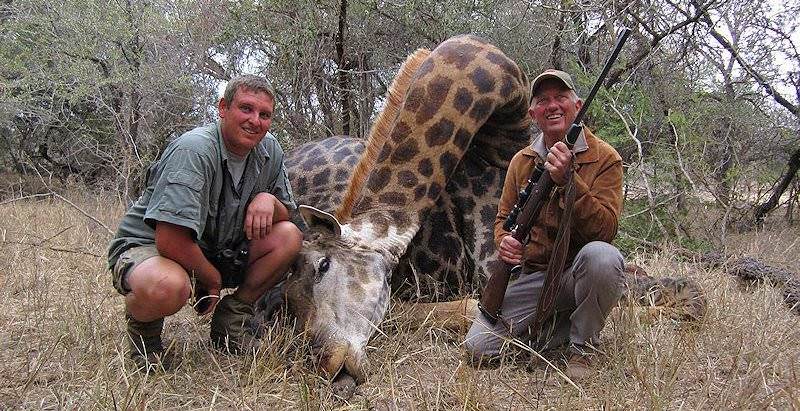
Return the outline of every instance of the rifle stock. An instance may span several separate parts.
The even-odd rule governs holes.
[[[555,185],[550,177],[550,173],[545,173],[543,166],[537,165],[532,172],[525,190],[520,192],[518,200],[505,223],[503,228],[511,232],[512,237],[524,245],[538,215],[551,193]],[[478,307],[488,321],[494,326],[500,318],[500,310],[511,274],[521,266],[512,267],[500,258],[494,264],[489,264],[489,279],[481,294],[481,298]],[[612,52],[608,58],[601,73],[583,104],[566,135],[564,141],[571,151],[582,130],[582,120],[588,108],[617,57],[630,33],[630,29],[625,28],[620,35]],[[548,275],[545,281],[544,288],[545,294],[549,288],[557,287],[560,282]],[[536,328],[547,313],[543,313],[541,303],[537,308],[536,317],[533,324]]]

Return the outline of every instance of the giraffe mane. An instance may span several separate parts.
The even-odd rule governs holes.
[[[401,66],[387,93],[387,103],[372,126],[368,139],[366,148],[353,173],[348,184],[348,188],[335,214],[336,218],[343,223],[352,218],[352,210],[360,196],[362,190],[386,141],[390,135],[396,120],[401,110],[406,95],[412,81],[413,76],[431,52],[427,49],[418,49],[408,57]]]

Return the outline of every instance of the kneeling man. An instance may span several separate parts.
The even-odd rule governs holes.
[[[231,80],[218,104],[220,120],[216,123],[189,131],[170,143],[158,161],[149,167],[145,191],[134,205],[127,211],[109,248],[109,263],[115,288],[125,297],[127,328],[132,357],[138,365],[148,367],[160,360],[163,350],[161,335],[164,317],[177,313],[194,292],[198,300],[195,307],[199,314],[213,313],[211,324],[211,339],[215,345],[233,352],[245,351],[255,342],[246,327],[253,314],[255,301],[282,280],[301,247],[302,233],[289,220],[289,212],[296,208],[285,169],[283,151],[274,137],[268,134],[274,107],[274,94],[266,80],[258,76],[246,75]],[[236,288],[235,292],[220,299],[222,288]]]
[[[529,112],[542,132],[532,143],[514,156],[509,166],[494,225],[495,241],[502,259],[510,265],[523,264],[522,274],[509,283],[501,309],[503,320],[492,325],[482,313],[478,315],[467,335],[465,346],[475,360],[498,357],[506,347],[508,337],[520,338],[537,351],[569,343],[570,356],[567,363],[567,375],[578,380],[589,375],[592,355],[607,316],[623,293],[623,258],[618,250],[610,244],[616,234],[622,206],[622,163],[619,154],[609,145],[584,127],[571,153],[563,140],[583,103],[576,95],[571,77],[563,71],[547,70],[534,79],[532,86],[532,100]],[[570,169],[574,170],[575,197],[571,236],[567,258],[568,265],[561,277],[561,287],[555,303],[554,315],[545,321],[540,333],[530,329],[542,291],[547,266],[562,217],[564,187]],[[542,209],[529,235],[529,242],[524,246],[503,229],[503,223],[517,201],[520,190],[525,187],[535,165],[543,163],[557,187]]]

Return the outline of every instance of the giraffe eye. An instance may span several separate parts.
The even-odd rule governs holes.
[[[330,259],[327,257],[323,257],[321,258],[320,258],[317,264],[317,271],[318,275],[320,275],[325,273],[329,270],[330,266]]]

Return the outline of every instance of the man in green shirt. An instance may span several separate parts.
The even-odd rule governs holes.
[[[282,280],[301,247],[302,235],[299,229],[289,221],[290,212],[296,209],[285,168],[283,151],[273,136],[269,134],[274,105],[274,95],[266,80],[258,76],[246,75],[231,80],[219,102],[219,122],[187,132],[169,144],[159,160],[149,167],[146,190],[125,215],[109,248],[109,262],[115,288],[126,297],[126,316],[132,356],[138,364],[147,366],[161,359],[163,348],[161,337],[164,317],[174,314],[187,302],[193,291],[196,298],[195,309],[201,314],[213,313],[211,324],[211,340],[219,347],[235,353],[245,350],[253,340],[246,328],[253,315],[254,301]],[[220,299],[221,288],[236,288],[235,292]]]

